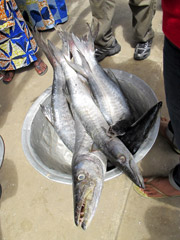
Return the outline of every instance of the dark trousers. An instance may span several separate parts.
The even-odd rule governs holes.
[[[164,56],[164,67],[163,65],[164,73],[164,82],[165,86],[166,100],[170,118],[176,142],[178,149],[180,149],[180,49],[175,46],[166,38],[165,37],[164,48],[164,52],[163,58]]]
[[[177,147],[180,149],[180,49],[173,45],[166,37],[164,43],[163,57],[164,67],[163,65],[164,73],[164,79],[166,98],[167,105],[171,122]],[[173,177],[178,186],[180,186],[180,164],[174,168],[173,173]]]
[[[180,187],[180,164],[176,165],[176,166],[173,170],[173,178],[176,184]]]

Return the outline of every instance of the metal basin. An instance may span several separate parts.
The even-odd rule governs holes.
[[[34,103],[28,112],[23,124],[22,133],[22,144],[25,155],[32,166],[40,173],[44,176],[54,181],[66,184],[71,184],[72,182],[71,170],[70,165],[71,165],[72,153],[70,153],[64,149],[61,139],[59,139],[50,123],[45,118],[41,111],[40,104],[45,106],[50,103],[51,97],[51,87],[49,87]],[[120,85],[133,109],[132,115],[133,113],[137,119],[146,111],[156,103],[157,103],[157,99],[153,91],[146,83],[136,76],[123,71],[111,69],[114,73],[117,78]],[[149,133],[148,136],[134,156],[136,162],[137,162],[144,158],[153,145],[156,139],[158,133],[160,122],[160,118],[159,115],[152,129]],[[105,181],[109,180],[123,173],[121,171],[115,168],[106,172]],[[62,164],[64,158],[67,162],[67,165]]]
[[[4,142],[2,137],[0,135],[0,169],[3,163],[4,158],[5,148]]]

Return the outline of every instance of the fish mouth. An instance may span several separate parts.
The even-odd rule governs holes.
[[[137,186],[141,188],[145,188],[144,183],[143,177],[142,176],[137,165],[134,160],[132,160],[130,161],[128,166],[125,166],[125,170],[124,168],[123,170],[126,174]]]
[[[90,206],[93,201],[93,189],[89,189],[84,195],[82,200],[81,201],[77,206],[77,211],[75,211],[75,223],[77,226],[81,226],[83,230],[86,230],[92,218],[92,207]]]

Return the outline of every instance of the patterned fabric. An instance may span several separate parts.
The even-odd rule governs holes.
[[[29,29],[16,5],[14,0],[5,1],[7,0],[0,0],[0,10],[4,14],[0,15],[0,69],[5,71],[14,70],[27,66],[31,63],[37,60],[35,54],[38,50],[37,45]]]
[[[21,11],[24,18],[27,23],[32,27],[37,26],[35,27],[39,30],[43,30],[50,29],[57,25],[57,24],[65,22],[68,18],[67,15],[67,11],[66,7],[65,0],[16,0],[16,2],[18,6]]]
[[[6,1],[2,0],[0,2],[0,30],[4,30],[3,29],[14,25],[14,22],[13,17],[10,10],[9,9],[7,4]]]

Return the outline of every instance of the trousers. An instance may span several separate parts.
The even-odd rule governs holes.
[[[116,0],[89,0],[91,8],[92,14],[92,31],[98,28],[98,32],[95,40],[95,44],[100,46],[107,47],[111,46],[115,39],[112,30],[112,22],[114,15],[116,4]],[[140,42],[145,42],[154,37],[154,32],[152,28],[152,20],[154,15],[156,11],[156,0],[129,0],[129,5],[132,12],[132,26],[134,34],[135,41]]]
[[[180,90],[180,49],[178,48],[165,37],[164,43],[163,56],[163,67],[164,83],[165,87],[166,101],[170,118],[172,128],[174,133],[175,141],[175,142],[179,150],[180,148]],[[180,190],[180,164],[179,164],[173,169],[172,169],[169,175],[169,180],[171,184],[175,189]]]

